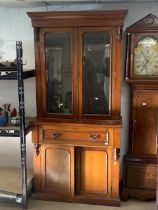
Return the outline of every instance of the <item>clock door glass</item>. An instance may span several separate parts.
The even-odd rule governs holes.
[[[137,76],[158,76],[158,42],[155,38],[151,37],[146,37],[139,41],[137,46],[134,50],[134,75]]]

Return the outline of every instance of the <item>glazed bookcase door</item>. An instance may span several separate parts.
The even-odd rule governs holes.
[[[114,82],[112,85],[112,78],[115,68],[114,56],[116,52],[117,44],[114,49],[113,44],[116,40],[114,34],[115,33],[114,29],[103,27],[80,27],[79,30],[79,46],[80,70],[79,68],[80,74],[79,93],[80,109],[79,113],[81,118],[107,118],[111,116],[112,112],[113,101],[112,96],[112,91],[114,87]]]
[[[75,109],[77,101],[77,95],[75,90],[77,87],[75,66],[76,60],[75,52],[76,36],[76,29],[67,28],[53,29],[45,28],[41,29],[40,36],[40,44],[41,52],[40,50],[41,68],[41,76],[42,88],[41,92],[42,114],[53,117],[51,116],[62,118],[71,118],[75,117],[76,113]],[[73,84],[75,80],[75,85]]]

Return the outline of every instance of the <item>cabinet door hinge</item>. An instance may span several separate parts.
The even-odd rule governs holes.
[[[118,41],[121,41],[122,39],[122,27],[120,26],[119,25],[117,33],[117,37]]]

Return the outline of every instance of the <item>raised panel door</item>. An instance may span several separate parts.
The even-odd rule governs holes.
[[[42,150],[41,148],[42,156],[42,190],[46,192],[53,192],[56,194],[69,194],[73,193],[72,182],[73,184],[73,173],[72,175],[74,165],[73,160],[74,153],[73,152],[73,147],[63,146],[51,145],[47,144],[49,145],[42,145]]]
[[[158,119],[158,91],[156,90],[135,90],[134,92],[133,107],[133,128],[132,149],[132,153],[138,155],[146,155],[144,154],[151,155],[156,155],[157,153],[156,149],[157,133],[157,129],[158,123],[157,125]]]
[[[107,149],[84,147],[78,147],[76,150],[76,188],[76,193],[80,195],[81,194],[85,194],[98,195],[96,194],[108,195],[110,192],[110,178],[111,180],[110,173],[111,168],[110,161],[110,151],[111,150]]]

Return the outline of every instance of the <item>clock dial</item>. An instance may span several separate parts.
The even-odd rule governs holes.
[[[134,51],[134,75],[141,75],[158,76],[158,41],[152,37],[146,37],[139,41],[139,42],[137,46]]]

